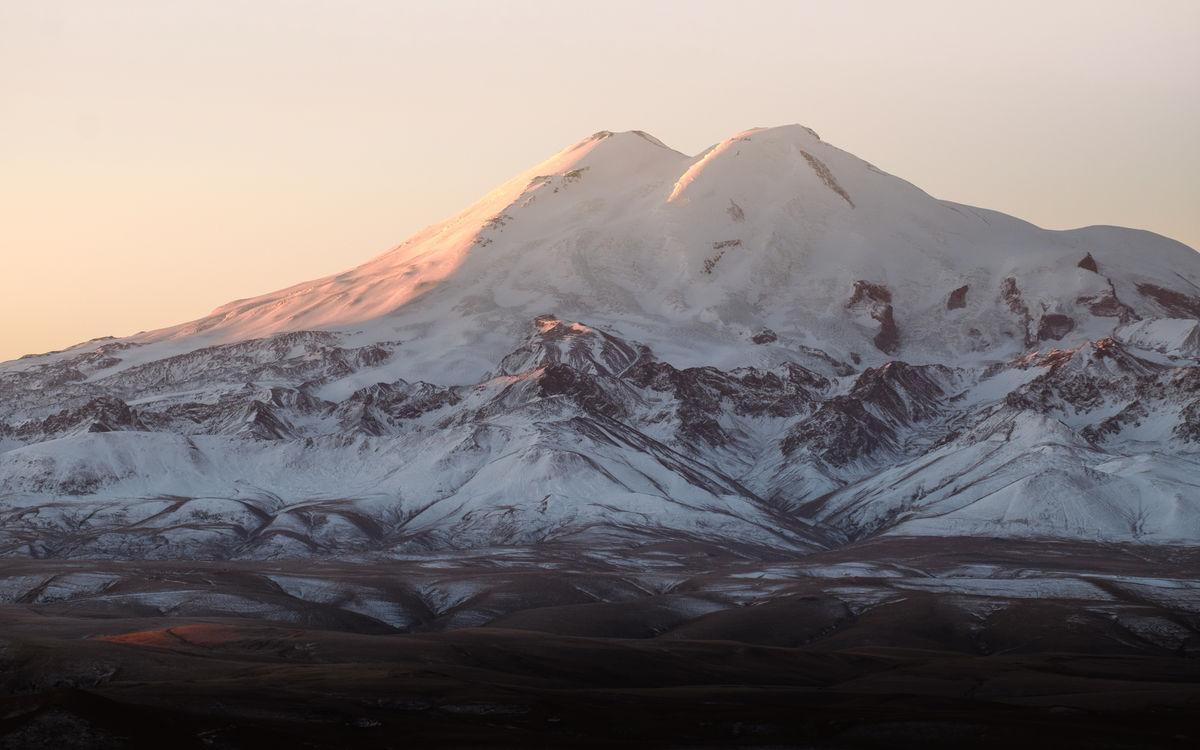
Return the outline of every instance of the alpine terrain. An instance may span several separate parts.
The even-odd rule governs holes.
[[[876,535],[975,535],[1165,542],[1200,542],[1200,254],[1158,235],[1103,226],[1055,233],[994,212],[942,201],[822,141],[807,127],[789,126],[742,132],[692,158],[642,132],[597,133],[517,176],[460,214],[355,269],[252,299],[235,301],[192,323],[5,363],[0,371],[0,550],[19,555],[249,558],[373,554],[576,540],[628,543],[666,537],[797,553]]]
[[[603,131],[585,138],[355,269],[245,300],[226,303],[206,318],[0,364],[0,601],[8,602],[8,648],[0,637],[0,683],[40,696],[36,712],[10,714],[0,729],[30,743],[56,721],[85,727],[99,741],[143,731],[145,707],[183,700],[155,684],[165,661],[210,682],[177,689],[230,703],[220,662],[312,671],[333,685],[352,673],[360,686],[383,680],[367,663],[398,659],[394,669],[443,674],[398,707],[365,699],[351,711],[365,737],[401,714],[438,738],[451,724],[463,743],[503,723],[541,737],[547,721],[622,740],[617,725],[579,729],[588,720],[551,707],[564,687],[588,690],[596,710],[628,717],[630,732],[653,732],[651,716],[691,702],[682,685],[745,684],[755,678],[774,687],[721,705],[753,705],[758,717],[735,733],[745,743],[819,742],[832,736],[848,744],[890,735],[906,713],[879,698],[902,682],[946,712],[931,736],[950,745],[988,737],[1002,745],[1023,721],[1068,723],[1063,737],[1147,741],[1093,715],[1168,702],[1154,730],[1164,743],[1188,731],[1184,708],[1199,706],[1193,657],[1200,652],[1200,253],[1150,232],[1103,226],[1052,232],[997,212],[934,198],[796,125],[741,131],[694,157],[673,150],[647,133]],[[243,682],[246,722],[300,720],[288,695]],[[819,690],[829,725],[815,734],[789,735],[785,719],[799,692]],[[539,632],[536,657],[579,671],[548,676],[508,660],[522,633]],[[1094,654],[1070,675],[1020,661],[1049,651]],[[995,654],[966,681],[930,687],[957,659]],[[753,644],[755,664],[719,668],[721,643]],[[839,735],[864,709],[890,725],[878,735]],[[960,736],[962,707],[989,701],[988,734],[974,724]],[[227,731],[204,723],[202,707],[169,728],[189,735]],[[636,706],[607,691],[634,681],[648,691]],[[399,654],[370,639],[424,632]],[[658,659],[660,685],[630,665]],[[67,665],[53,638],[87,651]],[[614,653],[579,650],[590,637]],[[1113,687],[1152,678],[1154,688]]]

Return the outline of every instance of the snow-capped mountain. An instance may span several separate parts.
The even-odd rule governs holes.
[[[1159,235],[1111,227],[1049,232],[1006,215],[936,199],[796,126],[744,131],[691,158],[642,132],[596,133],[507,182],[458,215],[350,271],[223,306],[198,321],[120,339],[105,339],[0,365],[0,551],[14,554],[257,557],[322,554],[365,555],[495,545],[694,542],[780,555],[831,547],[872,535],[973,535],[1196,542],[1200,536],[1200,254]]]

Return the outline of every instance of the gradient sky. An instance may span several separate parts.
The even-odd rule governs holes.
[[[222,303],[353,266],[461,208],[515,173],[596,130],[645,129],[681,151],[694,153],[746,127],[801,122],[824,138],[941,197],[1004,211],[1055,229],[1102,223],[1147,228],[1200,248],[1200,2],[1153,2],[943,2],[571,2],[410,2],[174,0],[0,1],[0,360],[104,335],[122,335],[197,318]]]

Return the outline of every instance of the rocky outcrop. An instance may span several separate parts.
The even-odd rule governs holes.
[[[1098,265],[1093,257],[1089,252],[1078,262],[1077,267],[1095,273],[1099,273]]]
[[[230,425],[225,433],[262,440],[281,440],[294,438],[296,434],[294,428],[286,419],[279,415],[271,405],[260,401],[252,401],[243,409],[236,422]]]
[[[801,154],[825,186],[842,198],[852,209],[855,205],[847,192],[843,189],[825,163],[807,151],[801,150]]]
[[[358,390],[335,408],[334,413],[342,430],[349,432],[359,432],[371,435],[394,434],[402,430],[405,423],[448,406],[455,406],[463,400],[458,389],[441,387],[422,382],[411,384],[400,379],[391,383],[378,383]]]
[[[870,412],[861,400],[848,396],[837,396],[824,403],[815,415],[791,429],[779,445],[784,456],[791,456],[802,448],[835,468],[844,468],[861,458],[874,454],[886,447],[894,447],[896,435],[890,426]]]
[[[288,351],[241,351],[231,372],[258,371],[269,382],[212,384],[206,393],[168,393],[130,405],[112,394],[76,399],[69,408],[0,431],[0,546],[10,530],[44,535],[46,519],[30,532],[24,506],[6,510],[4,497],[73,496],[73,505],[116,496],[103,502],[148,502],[145,495],[199,493],[214,521],[202,534],[208,555],[301,554],[278,550],[300,522],[323,549],[344,550],[339,535],[370,529],[361,549],[380,550],[539,542],[585,532],[620,537],[662,533],[718,544],[758,544],[784,550],[806,549],[822,537],[809,522],[819,516],[835,537],[855,538],[905,526],[928,503],[945,502],[921,518],[952,516],[976,493],[1034,492],[1006,509],[1095,495],[1119,517],[1142,489],[1108,478],[1115,458],[1157,439],[1153,462],[1200,443],[1200,369],[1183,358],[1141,357],[1133,344],[1107,338],[1074,348],[1040,350],[978,371],[894,361],[851,375],[832,357],[810,357],[833,376],[792,363],[771,367],[678,367],[657,359],[650,348],[583,324],[543,315],[495,373],[474,384],[448,387],[402,380],[366,385],[348,393],[316,383],[279,384],[280,375],[328,372],[300,336]],[[1129,341],[1191,341],[1185,322],[1167,320],[1129,330]],[[92,539],[139,545],[146,529],[90,529],[85,521],[65,519]],[[205,353],[213,362],[186,362],[185,380],[232,365],[227,351],[217,347]],[[856,289],[855,309],[891,304],[890,289],[865,282]],[[1187,463],[1162,475],[1172,497],[1188,497]],[[308,340],[337,364],[355,359],[337,341]],[[278,515],[279,530],[255,536],[256,524]],[[1089,517],[1072,518],[1070,533],[1087,533]],[[38,441],[62,436],[66,449]],[[89,380],[62,388],[101,388]],[[142,382],[148,370],[133,368],[130,376]],[[166,535],[182,522],[168,518]],[[119,372],[104,381],[119,387]]]
[[[1048,313],[1043,315],[1039,321],[1036,337],[1038,341],[1060,340],[1076,327],[1074,320],[1067,315],[1055,313]]]
[[[1200,399],[1196,399],[1187,404],[1180,412],[1179,421],[1172,430],[1173,435],[1178,439],[1192,443],[1200,444]]]
[[[1001,298],[1007,305],[1010,311],[1017,316],[1022,333],[1024,347],[1028,347],[1034,344],[1038,340],[1032,329],[1032,316],[1022,296],[1015,277],[1007,277],[1001,283]]]
[[[713,254],[706,258],[703,265],[703,271],[707,274],[712,274],[717,265],[730,249],[741,247],[742,243],[740,239],[727,240],[717,241],[712,244]]]
[[[64,409],[40,421],[34,421],[21,425],[15,432],[17,437],[23,439],[46,439],[79,432],[106,432],[122,430],[140,430],[146,426],[136,411],[128,406],[123,400],[110,396],[99,396],[78,407]]]
[[[1115,288],[1111,281],[1107,279],[1108,289],[1095,295],[1086,295],[1076,298],[1075,303],[1086,307],[1092,315],[1100,317],[1116,317],[1122,325],[1130,323],[1138,318],[1135,311],[1118,298]]]
[[[1006,403],[1012,407],[1044,414],[1067,408],[1080,412],[1101,408],[1109,401],[1119,400],[1127,403],[1150,394],[1150,390],[1167,369],[1161,365],[1136,357],[1113,339],[1107,338],[1070,350],[1055,350],[1038,362],[1046,370],[1034,379],[1010,392],[1006,397]]]
[[[913,365],[896,361],[887,363],[877,368],[868,368],[858,377],[850,391],[851,396],[871,405],[879,414],[897,423],[907,424],[934,419],[943,407],[942,400],[947,396],[946,385],[954,381],[956,375],[950,368],[939,365]]]
[[[1128,427],[1136,427],[1141,425],[1142,421],[1150,416],[1150,412],[1146,405],[1139,401],[1134,401],[1126,406],[1113,416],[1108,417],[1093,425],[1089,425],[1081,430],[1081,435],[1090,442],[1097,444],[1102,444]]]
[[[878,330],[872,341],[878,350],[887,354],[894,354],[900,347],[900,331],[894,317],[891,291],[883,285],[860,280],[855,282],[853,294],[845,306],[849,309],[863,311],[879,324]]]
[[[505,357],[500,363],[499,372],[503,374],[515,374],[557,363],[566,363],[577,369],[604,375],[613,375],[628,369],[648,354],[646,347],[629,343],[621,339],[585,325],[562,321],[550,315],[543,315],[534,320],[533,331],[523,345]]]
[[[957,288],[950,293],[947,299],[946,308],[948,310],[963,309],[966,305],[966,301],[969,285],[964,285]]]
[[[1200,318],[1200,297],[1189,295],[1149,283],[1137,283],[1137,289],[1142,295],[1151,299],[1156,303],[1170,316],[1184,318]]]
[[[825,401],[814,414],[794,427],[779,444],[783,454],[788,457],[802,448],[835,468],[843,468],[857,461],[873,458],[881,451],[885,457],[894,455],[901,447],[901,436],[915,425],[936,420],[945,412],[946,385],[955,381],[955,372],[938,365],[914,366],[901,362],[889,362],[877,368],[868,368],[858,377],[848,393]]]
[[[739,416],[788,418],[812,411],[822,392],[831,385],[827,378],[795,364],[786,365],[781,371],[770,371],[753,368],[745,368],[728,372],[709,367],[680,369],[663,362],[649,361],[639,365],[628,373],[628,382],[637,388],[670,395],[672,404],[670,411],[680,423],[675,436],[684,443],[700,440],[710,445],[725,445],[732,440],[720,423],[722,416],[731,413]]]
[[[538,394],[541,398],[564,397],[586,412],[600,415],[611,418],[624,418],[628,416],[623,402],[598,383],[598,378],[588,373],[579,371],[567,364],[559,363],[545,368],[537,378]]]
[[[1122,326],[1114,331],[1113,337],[1123,344],[1140,349],[1158,352],[1172,358],[1200,359],[1200,320],[1192,319],[1175,319],[1149,318]]]

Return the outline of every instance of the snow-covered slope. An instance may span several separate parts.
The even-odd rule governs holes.
[[[1185,541],[1200,540],[1200,367],[1200,254],[1158,235],[1105,226],[1054,233],[998,213],[939,200],[794,126],[742,132],[691,158],[642,133],[597,133],[510,180],[458,215],[351,271],[223,306],[197,322],[0,364],[0,549],[35,554],[241,555],[390,553],[423,548],[580,541],[627,544],[672,538],[794,553],[872,534],[973,534]]]

